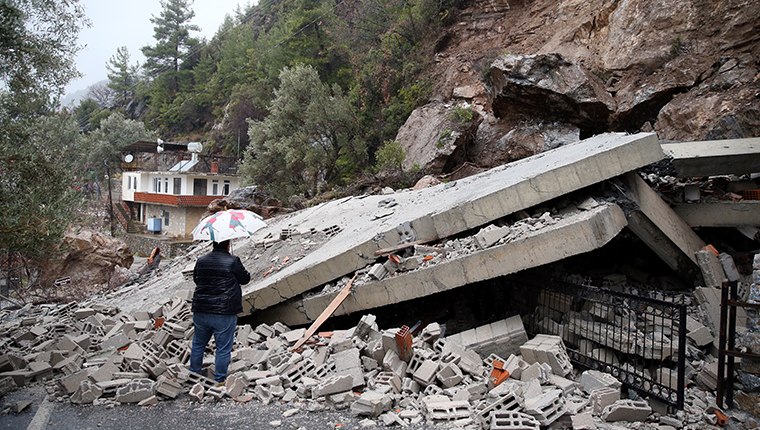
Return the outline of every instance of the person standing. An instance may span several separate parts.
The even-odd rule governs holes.
[[[230,240],[220,242],[213,242],[213,248],[211,252],[198,258],[193,273],[193,278],[196,285],[192,303],[194,331],[190,360],[190,371],[200,375],[205,349],[213,334],[216,347],[214,380],[221,385],[225,381],[233,346],[238,314],[243,311],[241,286],[250,282],[250,274],[243,265],[239,257],[229,254]]]

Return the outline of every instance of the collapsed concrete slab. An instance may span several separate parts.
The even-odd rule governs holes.
[[[623,177],[632,199],[638,205],[638,209],[630,212],[628,216],[629,228],[671,268],[688,279],[697,279],[700,273],[696,256],[696,252],[703,248],[706,244],[641,178],[637,173],[628,173]]]
[[[588,252],[601,247],[618,234],[627,224],[624,213],[617,204],[599,206],[589,211],[579,212],[532,233],[521,239],[499,245],[452,260],[436,264],[379,281],[355,287],[354,291],[337,309],[333,315],[348,314],[426,296],[481,281],[561,260],[570,256]],[[263,320],[277,320],[289,325],[298,325],[313,322],[338,294],[338,292],[313,296],[300,300],[290,302],[259,312],[258,316]]]
[[[760,138],[748,138],[746,139],[738,139],[707,141],[674,143],[662,144],[663,151],[670,157],[679,177],[686,177],[709,176],[728,174],[740,175],[758,172],[760,164]]]
[[[265,244],[287,229],[324,232],[332,237],[317,249],[274,272],[254,273],[254,281],[244,288],[244,313],[269,307],[375,262],[375,252],[407,242],[427,242],[479,227],[510,214],[658,161],[664,156],[656,136],[650,132],[636,135],[605,134],[564,146],[457,181],[424,189],[383,196],[350,197],[328,203],[276,220],[250,238],[251,243]]]
[[[692,203],[679,203],[674,205],[673,209],[677,215],[682,218],[684,222],[693,227],[727,227],[756,226],[760,225],[760,201],[741,201],[737,202],[727,201],[718,201],[714,202]]]

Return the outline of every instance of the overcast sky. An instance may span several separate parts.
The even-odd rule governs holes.
[[[85,8],[85,12],[92,23],[92,27],[82,29],[79,36],[79,44],[87,46],[77,55],[77,69],[86,76],[70,83],[67,87],[67,93],[83,90],[91,85],[107,78],[106,64],[120,46],[127,46],[131,64],[144,63],[145,59],[140,48],[147,45],[155,45],[153,25],[150,21],[151,16],[160,16],[162,8],[159,0],[79,0]],[[256,4],[256,1],[240,0],[193,0],[191,7],[196,13],[191,23],[199,26],[202,31],[190,33],[196,37],[205,37],[209,40],[217,32],[226,14],[233,14],[238,5]]]

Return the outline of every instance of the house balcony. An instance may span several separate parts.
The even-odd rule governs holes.
[[[204,207],[209,205],[214,200],[224,198],[224,196],[218,195],[206,195],[202,196],[188,195],[181,195],[163,194],[139,192],[135,192],[133,202],[147,203],[169,205],[181,207]]]

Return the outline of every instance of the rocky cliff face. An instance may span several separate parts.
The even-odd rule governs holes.
[[[409,166],[415,163],[438,174],[453,166],[446,153],[456,155],[459,162],[469,161],[487,169],[574,140],[606,131],[656,131],[662,141],[690,141],[748,137],[760,135],[760,3],[752,0],[681,0],[672,2],[611,0],[524,1],[514,0],[489,1],[474,0],[436,42],[433,101],[438,108],[423,107],[426,116],[436,110],[445,116],[440,103],[452,107],[466,103],[481,115],[477,132],[456,141],[457,148],[440,151],[438,138],[446,121],[429,119],[420,125],[418,111],[396,137],[406,146]],[[415,154],[428,154],[422,159]]]

